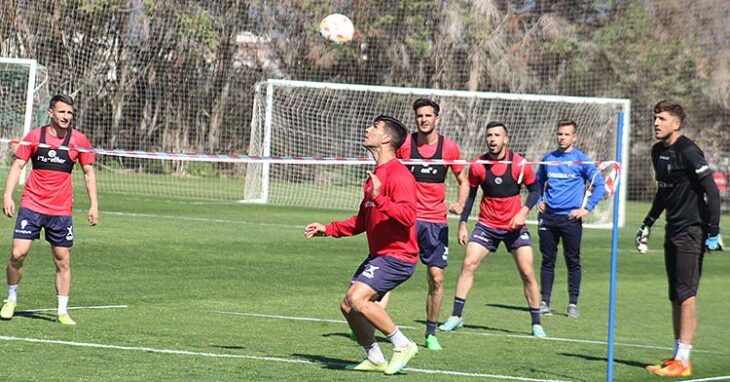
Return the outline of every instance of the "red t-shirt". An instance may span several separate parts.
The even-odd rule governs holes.
[[[364,197],[360,205],[358,213],[345,221],[335,221],[327,225],[325,234],[336,238],[346,236],[353,236],[363,232],[367,234],[370,255],[377,256],[391,256],[408,263],[416,263],[419,251],[416,228],[416,205],[417,195],[415,179],[407,168],[395,158],[375,168],[375,173],[382,183],[381,192],[374,198],[370,197],[373,186],[369,177],[364,185]]]
[[[519,194],[505,198],[488,197],[483,195],[480,205],[479,222],[490,227],[505,230],[512,230],[510,222],[514,216],[518,213],[522,206],[521,194]],[[470,166],[469,175],[469,183],[470,187],[480,187],[482,183],[486,180],[486,169],[485,164],[479,163],[475,163]],[[526,185],[530,185],[536,182],[535,174],[530,165],[525,165],[522,184]],[[516,153],[513,153],[512,177],[516,182],[519,178],[521,168],[517,164],[524,159]],[[491,165],[491,173],[495,176],[504,176],[509,164],[497,163]],[[509,158],[509,151],[505,157]]]
[[[446,194],[444,183],[434,183],[416,182],[418,194],[417,207],[417,219],[435,223],[447,223],[447,207],[445,203]],[[442,160],[460,160],[461,158],[459,147],[456,143],[445,137],[441,136],[444,140],[442,148]],[[406,139],[397,152],[397,156],[405,160],[411,159],[412,134],[409,134]],[[431,159],[438,147],[438,141],[432,144],[421,144],[417,146],[419,152],[421,157]],[[449,165],[453,173],[457,174],[464,170],[464,166],[460,164],[453,164]]]
[[[73,197],[72,174],[64,172],[40,169],[32,169],[23,191],[21,201],[21,206],[43,214],[57,216],[72,216]],[[18,159],[29,161],[36,150],[40,141],[41,128],[36,128],[29,132],[22,141],[33,143],[29,145],[18,145],[15,155]],[[76,130],[71,130],[71,135],[68,147],[92,148],[85,134]],[[78,162],[82,165],[93,164],[95,160],[94,153],[81,153],[75,150],[69,150],[69,157],[74,162]],[[65,138],[59,138],[50,134],[50,129],[47,129],[45,136],[45,143],[55,148],[63,144]]]

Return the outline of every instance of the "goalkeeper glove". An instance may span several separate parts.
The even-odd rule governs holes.
[[[650,236],[651,230],[651,226],[644,223],[642,223],[636,233],[635,240],[636,247],[639,253],[647,253],[648,249],[647,243]]]
[[[705,242],[705,247],[707,251],[722,251],[723,249],[723,244],[722,239],[720,234],[716,234],[718,235],[713,235],[708,237]]]

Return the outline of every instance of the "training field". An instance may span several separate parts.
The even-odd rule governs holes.
[[[72,260],[73,282],[71,297],[72,315],[79,325],[65,328],[55,322],[54,268],[47,242],[38,241],[27,261],[20,293],[19,313],[13,320],[0,322],[0,378],[4,381],[223,381],[227,380],[354,381],[395,379],[405,381],[456,380],[605,381],[610,255],[610,230],[587,230],[584,236],[581,319],[571,321],[563,314],[567,301],[564,261],[559,259],[553,301],[555,315],[543,318],[548,340],[529,337],[529,317],[515,266],[503,248],[485,260],[478,272],[465,309],[466,328],[439,336],[445,351],[438,353],[422,349],[401,376],[394,377],[343,370],[345,364],[361,360],[364,351],[347,338],[349,331],[337,306],[352,273],[366,254],[365,237],[303,239],[303,228],[308,222],[347,218],[351,212],[220,203],[195,203],[173,200],[101,194],[101,225],[92,228],[85,224],[86,196],[80,189],[76,196],[76,244]],[[631,243],[636,225],[649,207],[645,204],[629,204],[627,227],[621,233],[619,261],[615,361],[615,379],[623,381],[654,380],[642,367],[670,356],[672,339],[661,248],[663,229],[655,227],[648,255],[637,255]],[[730,376],[730,323],[726,307],[730,281],[730,252],[707,255],[699,298],[700,323],[693,355],[695,379]],[[426,287],[423,266],[419,265],[416,275],[396,290],[388,310],[408,336],[423,344]],[[451,232],[451,251],[441,320],[449,316],[455,282],[465,250],[455,243],[455,223]],[[4,267],[13,220],[1,219]],[[727,240],[729,219],[724,215],[722,226]],[[389,357],[391,344],[382,344]]]

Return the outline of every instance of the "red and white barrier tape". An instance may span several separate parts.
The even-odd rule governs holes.
[[[227,154],[195,154],[164,152],[152,152],[137,150],[123,150],[115,149],[111,150],[100,148],[88,148],[57,146],[0,138],[1,143],[25,145],[32,145],[59,150],[66,150],[122,157],[149,159],[218,162],[241,163],[265,163],[288,164],[373,164],[374,160],[370,157],[326,157],[304,156],[258,156]],[[534,165],[544,164],[549,165],[574,165],[593,164],[598,166],[602,171],[612,165],[617,168],[621,166],[616,161],[532,161],[522,160],[516,164],[521,167],[527,164]],[[499,161],[487,160],[448,160],[426,159],[402,160],[403,164],[422,164],[445,165],[453,164],[468,165],[475,163],[492,164],[499,163],[508,164],[513,162],[504,160]]]

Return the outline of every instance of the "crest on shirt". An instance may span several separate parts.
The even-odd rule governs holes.
[[[495,177],[495,181],[494,179],[495,184],[499,185],[503,182],[501,177]]]
[[[52,158],[55,157],[56,157],[57,153],[55,150],[49,150],[48,152],[48,156]]]

